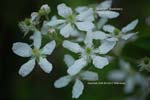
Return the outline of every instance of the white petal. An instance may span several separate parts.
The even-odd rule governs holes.
[[[65,20],[53,20],[49,21],[46,25],[51,26],[56,26],[62,24],[66,22]]]
[[[110,71],[108,75],[108,79],[114,81],[123,81],[124,80],[126,76],[125,72],[118,70],[113,70],[115,71]]]
[[[30,46],[28,44],[20,42],[16,42],[18,43],[14,43],[12,49],[14,53],[22,57],[30,57],[32,54],[32,50]]]
[[[76,17],[78,19],[76,20],[83,21],[94,21],[94,17],[93,13],[94,13],[92,8],[89,8],[89,9],[81,13]]]
[[[66,38],[67,38],[71,35],[76,36],[78,35],[77,29],[76,31],[75,29],[72,25],[71,27],[71,23],[69,23],[63,27],[60,31],[60,34]]]
[[[41,46],[41,42],[42,38],[41,36],[41,32],[37,31],[35,33],[34,31],[33,38],[33,42],[34,48],[35,46],[38,50]]]
[[[55,81],[54,84],[55,88],[61,88],[66,86],[71,82],[72,78],[71,76],[67,75],[68,76],[64,76]]]
[[[99,48],[99,53],[101,54],[105,54],[112,50],[115,46],[116,45],[116,41],[110,41],[104,40],[106,41],[103,41]]]
[[[134,79],[131,77],[129,77],[126,81],[126,83],[124,89],[125,93],[131,93],[133,91],[135,83],[134,84]]]
[[[87,16],[83,21],[90,21],[91,22],[95,20],[94,15],[89,15],[91,16]]]
[[[97,25],[98,29],[101,29],[108,21],[108,19],[106,18],[102,18],[98,21]]]
[[[118,12],[110,11],[99,11],[97,12],[100,17],[105,18],[109,18],[110,19],[115,18],[119,16],[119,13]]]
[[[106,0],[102,2],[96,7],[97,9],[98,10],[105,10],[109,8],[111,8],[112,2],[112,0]]]
[[[135,20],[131,22],[131,23],[126,26],[122,28],[122,32],[126,33],[127,32],[128,32],[132,30],[136,27],[138,23],[138,19]]]
[[[50,73],[52,70],[52,65],[49,61],[48,62],[46,58],[44,58],[40,57],[39,64],[42,69],[45,73]]]
[[[137,73],[134,77],[134,81],[138,84],[143,84],[144,79],[145,80],[144,76],[143,76],[139,73]]]
[[[105,39],[111,42],[117,42],[118,40],[119,39],[115,37],[112,37]],[[109,37],[109,36],[108,35],[108,37]]]
[[[21,75],[23,77],[28,76],[26,75],[30,74],[33,69],[35,65],[35,59],[32,59],[27,62],[28,63],[23,64],[19,70],[19,75]]]
[[[89,8],[86,6],[80,6],[75,9],[75,10],[77,13],[81,13],[87,11]]]
[[[56,15],[55,15],[51,17],[51,20],[57,20],[58,19]]]
[[[73,65],[69,67],[67,71],[69,75],[70,74],[72,76],[73,76],[80,72],[81,69],[85,67],[87,63],[85,59],[83,58],[79,58],[81,59],[76,60]]]
[[[90,71],[83,71],[85,72],[81,72],[79,76],[83,79],[81,80],[93,81],[97,81],[98,79],[99,78],[97,73]]]
[[[93,44],[92,39],[93,41],[93,36],[92,32],[87,32],[86,35],[84,42],[87,47],[91,47]]]
[[[87,31],[87,32],[92,30],[94,28],[94,24],[91,22],[86,21],[84,22],[77,22],[75,23],[78,29],[82,31]]]
[[[94,64],[96,68],[102,69],[104,67],[109,64],[109,62],[107,58],[98,56],[94,56],[92,57],[93,61],[93,65]]]
[[[136,35],[138,33],[129,33],[127,34],[126,34],[121,37],[123,40],[127,40]]]
[[[67,66],[69,67],[74,64],[75,60],[71,55],[67,54],[64,56],[64,61]]]
[[[104,32],[100,31],[96,31],[94,32],[93,33],[93,39],[98,39],[102,40],[107,38],[107,36]]]
[[[75,53],[78,53],[82,51],[82,47],[77,43],[72,42],[67,40],[63,41],[63,47],[66,48],[71,51]]]
[[[72,98],[79,98],[79,97],[83,92],[84,88],[84,84],[81,82],[83,81],[81,81],[77,79],[76,79],[75,83],[73,87],[72,94]]]
[[[46,35],[47,34],[50,27],[46,24],[49,22],[45,21],[44,20],[41,30],[41,34]]]
[[[78,36],[79,38],[80,32],[74,27],[72,27],[73,29],[71,33],[70,34],[71,36],[76,37]]]
[[[127,62],[121,59],[120,58],[119,64],[122,70],[127,71],[131,70],[130,67],[130,63]]]
[[[61,4],[60,4],[57,6],[58,14],[63,17],[66,18],[71,15],[72,15],[72,9],[65,4],[63,3]]]
[[[111,25],[104,25],[103,28],[104,31],[111,33],[113,33],[115,29],[115,27]]]
[[[46,44],[43,48],[41,52],[43,54],[50,55],[53,51],[55,48],[56,44],[55,40],[52,41]]]

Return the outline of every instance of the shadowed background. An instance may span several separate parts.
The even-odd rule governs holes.
[[[67,87],[60,89],[54,89],[53,82],[60,77],[66,74],[67,67],[63,62],[63,53],[67,51],[61,49],[55,50],[49,59],[53,64],[54,68],[51,74],[45,74],[37,65],[31,74],[25,78],[18,75],[18,71],[21,65],[29,59],[19,57],[13,54],[11,49],[12,43],[20,41],[27,42],[27,38],[23,39],[23,33],[19,30],[18,26],[18,22],[23,20],[27,17],[30,17],[31,12],[38,10],[42,4],[49,4],[52,11],[50,15],[57,14],[57,5],[63,2],[72,7],[76,7],[80,5],[85,5],[93,3],[99,3],[103,0],[1,0],[0,3],[0,77],[1,79],[0,84],[0,89],[1,93],[0,96],[0,100],[61,100],[71,100],[72,83]],[[123,11],[120,11],[121,16],[108,22],[120,28],[137,18],[139,19],[139,24],[135,30],[139,30],[139,39],[133,43],[129,43],[124,49],[122,54],[132,59],[139,59],[146,56],[150,56],[150,0],[113,0],[113,7],[123,8]],[[78,100],[123,100],[127,96],[123,92],[123,86],[121,85],[114,86],[110,85],[88,85],[85,81],[85,88],[83,93]],[[111,66],[107,66],[102,70],[98,71],[101,81],[105,81],[107,73],[114,68],[118,68],[113,63]],[[92,69],[95,70],[97,69]]]

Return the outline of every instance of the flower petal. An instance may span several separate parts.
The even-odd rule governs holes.
[[[106,0],[102,2],[96,7],[97,9],[95,10],[107,10],[105,9],[111,8],[112,2],[112,0]]]
[[[71,55],[67,54],[64,56],[64,61],[67,66],[69,67],[74,64],[75,60]]]
[[[78,79],[77,78],[73,87],[72,94],[72,98],[79,98],[79,97],[83,92],[84,88],[84,84],[82,83],[83,82]]]
[[[81,13],[87,11],[89,8],[86,6],[80,6],[75,9],[75,10],[77,13]]]
[[[92,32],[87,32],[84,40],[84,45],[85,43],[86,47],[91,47],[93,44],[93,36]]]
[[[62,20],[56,19],[57,20],[52,20],[46,23],[48,24],[45,25],[52,26],[56,26],[62,24],[66,22],[66,20]]]
[[[46,35],[48,32],[50,27],[46,24],[49,22],[45,21],[44,20],[41,30],[41,34]]]
[[[28,63],[23,64],[19,70],[19,75],[21,75],[23,77],[28,76],[26,75],[30,74],[33,69],[35,65],[35,59],[32,59],[27,62]]]
[[[52,70],[52,65],[49,61],[48,62],[46,58],[44,58],[40,57],[39,64],[42,69],[45,73],[50,73]]]
[[[108,79],[114,81],[123,81],[125,79],[126,75],[126,73],[120,70],[113,70],[115,71],[110,71],[108,75]]]
[[[54,84],[55,88],[61,88],[66,86],[71,82],[72,78],[70,75],[66,75],[68,76],[64,76],[55,81]]]
[[[127,40],[131,38],[137,34],[138,33],[130,33],[126,34],[121,37],[123,40]]]
[[[82,31],[88,31],[86,32],[91,31],[92,31],[93,27],[94,29],[94,24],[91,22],[86,21],[84,22],[77,22],[75,23],[78,29]]]
[[[77,29],[76,31],[75,28],[74,29],[72,25],[71,27],[71,23],[69,23],[63,27],[60,31],[60,34],[66,38],[67,38],[71,35],[76,36],[78,35]]]
[[[38,50],[41,46],[41,42],[42,38],[41,36],[41,32],[37,31],[35,33],[34,31],[33,38],[33,42],[34,48],[35,46]]]
[[[104,67],[109,64],[109,62],[107,58],[98,56],[94,56],[92,57],[93,61],[93,65],[94,64],[96,68],[102,69]]]
[[[93,81],[97,81],[98,79],[99,78],[97,73],[90,71],[83,71],[85,72],[81,72],[79,76],[83,79],[81,80]]]
[[[70,74],[72,76],[73,76],[80,72],[81,69],[85,67],[87,63],[85,59],[83,58],[79,58],[81,59],[76,60],[73,65],[69,67],[67,71],[69,75]]]
[[[56,44],[55,40],[52,41],[46,44],[43,48],[41,52],[43,54],[50,55],[53,51],[55,48]]]
[[[115,27],[111,25],[104,25],[103,28],[104,31],[111,33],[113,33],[115,29]]]
[[[77,20],[82,21],[94,21],[94,17],[93,13],[94,13],[92,8],[89,8],[89,9],[79,14],[76,18]]]
[[[28,44],[20,42],[16,42],[18,43],[14,43],[12,49],[14,53],[22,57],[30,57],[32,54],[32,50],[30,46]]]
[[[125,93],[131,93],[133,91],[135,83],[133,78],[131,77],[129,77],[126,81],[126,83],[124,89]]]
[[[122,32],[126,33],[133,30],[137,25],[138,23],[138,19],[137,19],[133,21],[126,26],[122,28]]]
[[[102,42],[102,43],[99,48],[99,53],[101,54],[105,54],[112,50],[116,44],[116,41],[109,41],[105,40],[103,41]]]
[[[98,39],[102,40],[107,38],[107,36],[104,32],[100,31],[96,31],[94,32],[93,33],[93,39]]]
[[[64,40],[63,43],[63,47],[66,48],[71,51],[75,53],[78,53],[82,51],[82,47],[77,43],[72,42],[67,40]]]
[[[108,21],[108,19],[106,18],[102,18],[98,21],[97,25],[98,29],[101,29]]]
[[[130,63],[127,62],[121,59],[120,58],[119,64],[122,70],[127,71],[131,70],[130,67]]]
[[[58,14],[63,17],[66,18],[71,15],[72,15],[72,9],[65,4],[63,3],[61,4],[60,4],[57,6]]]
[[[119,16],[119,13],[118,12],[110,11],[97,11],[97,12],[99,16],[99,17],[113,19],[111,18],[115,18]]]

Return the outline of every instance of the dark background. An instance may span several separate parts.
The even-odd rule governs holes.
[[[17,56],[13,54],[11,48],[13,43],[19,41],[25,42],[28,40],[23,38],[23,33],[19,30],[18,26],[18,22],[23,20],[25,18],[30,16],[31,12],[36,11],[40,8],[41,5],[46,3],[50,5],[52,12],[51,14],[57,14],[56,8],[58,4],[63,2],[74,8],[75,7],[81,5],[85,5],[93,3],[99,3],[103,0],[1,0],[0,3],[0,80],[0,100],[61,100],[70,100],[71,98],[72,85],[69,85],[68,87],[60,89],[54,89],[53,82],[61,76],[65,75],[66,65],[63,64],[62,59],[63,55],[61,50],[56,50],[52,55],[50,59],[54,66],[53,72],[49,75],[45,74],[38,66],[33,71],[28,77],[24,78],[18,75],[18,71],[21,65],[28,60]],[[150,56],[150,0],[113,0],[113,7],[123,8],[123,11],[119,12],[121,13],[120,17],[109,22],[120,28],[127,24],[131,21],[137,18],[139,19],[139,23],[136,29],[139,31],[139,39],[134,42],[135,43],[130,43],[126,46],[124,51],[124,55],[129,57],[133,59],[139,59],[146,56]],[[85,85],[85,89],[83,95],[78,99],[81,100],[123,100],[127,95],[124,94],[122,88],[124,86],[113,86],[105,85],[107,86],[95,85],[97,86],[89,85]],[[113,67],[109,66],[100,71],[99,72],[101,79],[104,80],[106,79],[106,75]],[[146,21],[147,18],[147,23]]]

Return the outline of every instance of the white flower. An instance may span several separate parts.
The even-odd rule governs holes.
[[[35,62],[36,60],[44,72],[49,73],[50,73],[52,69],[52,65],[51,63],[47,61],[46,56],[46,55],[50,55],[53,51],[55,47],[56,44],[55,41],[52,41],[48,43],[42,48],[40,50],[41,44],[41,33],[39,31],[35,31],[37,32],[34,32],[33,38],[34,42],[33,40],[33,46],[34,46],[32,50],[31,46],[26,43],[18,42],[13,44],[13,45],[12,49],[14,53],[22,57],[30,57],[30,60],[26,63],[22,65],[19,71],[19,75],[21,75],[23,77],[27,76],[33,69],[35,65]]]
[[[57,80],[55,81],[54,85],[57,89],[58,88],[66,87],[70,82],[75,81],[74,85],[73,86],[72,94],[72,98],[79,98],[79,96],[83,93],[84,87],[84,85],[82,81],[81,80],[93,81],[97,81],[98,79],[98,74],[94,72],[90,71],[82,71],[84,72],[80,72],[78,75],[72,76],[68,75],[61,77]]]
[[[77,27],[79,30],[84,31],[89,31],[93,29],[94,28],[94,24],[91,22],[94,20],[89,20],[89,17],[88,20],[86,18],[93,15],[93,13],[92,9],[89,9],[86,13],[78,14],[80,15],[75,15],[70,7],[66,6],[63,2],[62,4],[60,4],[57,6],[58,14],[64,19],[60,19],[52,20],[48,23],[47,24],[48,26],[57,27],[60,29],[60,34],[66,38],[68,38],[70,36],[78,36],[79,34],[78,30],[74,27]]]
[[[121,29],[121,31],[118,29],[111,25],[104,25],[103,30],[110,33],[110,37],[112,41],[113,39],[115,41],[120,39],[127,40],[132,37],[136,34],[138,33],[136,32],[130,32],[137,26],[138,22],[138,19],[137,19],[133,21],[126,26]]]
[[[133,21],[129,24],[121,29],[121,31],[113,26],[111,25],[105,25],[103,26],[103,30],[109,33],[108,35],[107,33],[108,37],[108,38],[103,41],[104,43],[103,44],[103,48],[107,48],[108,47],[111,49],[109,50],[110,49],[106,49],[109,51],[113,48],[116,46],[117,41],[120,42],[122,42],[118,40],[122,40],[121,39],[126,41],[127,40],[131,38],[137,34],[137,32],[131,32],[136,26],[138,24],[138,20],[135,20]],[[105,52],[108,52],[104,49],[100,51],[102,52],[100,53],[104,53],[105,55]],[[120,46],[119,48],[121,48]]]
[[[68,75],[61,77],[57,80],[55,81],[54,86],[57,88],[61,88],[66,87],[69,83],[73,81],[75,82],[73,86],[72,93],[72,98],[79,98],[79,96],[83,93],[84,87],[84,85],[82,81],[80,80],[93,81],[97,81],[98,79],[98,74],[94,72],[90,71],[83,71],[73,76]],[[74,59],[73,57],[69,55],[65,55],[64,60],[68,67],[73,64],[75,60]]]
[[[105,33],[101,32],[102,31],[98,31],[96,32],[91,32],[87,33],[87,35],[84,42],[85,46],[86,47],[82,47],[77,43],[76,43],[66,40],[63,42],[63,47],[66,48],[71,51],[75,53],[77,53],[82,56],[77,60],[75,61],[73,65],[70,66],[68,70],[67,69],[68,74],[73,75],[74,75],[80,72],[80,70],[84,68],[86,65],[92,61],[92,62],[96,68],[102,69],[105,66],[109,63],[107,57],[102,57],[98,55],[101,54],[99,51],[104,48],[100,47],[104,45],[99,46],[99,48],[94,48],[93,45],[93,39],[104,39],[106,38]]]
[[[144,83],[142,83],[144,79],[144,77],[140,75],[141,74],[135,71],[131,68],[130,64],[122,60],[120,60],[120,65],[121,69],[120,70],[116,70],[110,71],[108,75],[108,79],[115,81],[125,81],[125,85],[124,90],[125,93],[131,93],[136,85],[140,85]]]
[[[140,71],[146,70],[150,72],[150,58],[148,57],[144,57],[146,58],[141,59],[139,66],[140,66]]]

